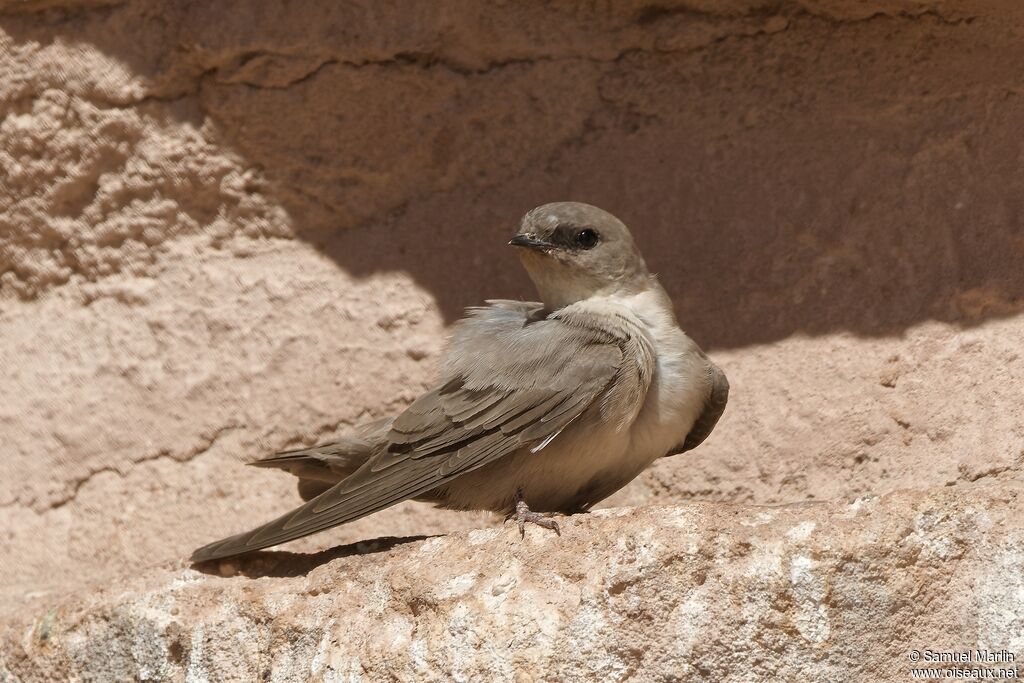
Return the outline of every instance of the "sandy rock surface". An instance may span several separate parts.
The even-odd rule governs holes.
[[[467,307],[490,297],[532,297],[529,283],[505,244],[522,212],[546,201],[569,199],[594,202],[624,218],[674,299],[681,324],[727,372],[733,388],[729,408],[710,440],[690,455],[661,461],[607,504],[681,506],[682,515],[754,514],[742,506],[851,501],[908,489],[986,507],[990,491],[1011,491],[1024,473],[1024,319],[1023,138],[1024,4],[1011,0],[760,0],[523,4],[254,2],[182,3],[163,0],[0,0],[0,622],[25,623],[132,575],[159,593],[164,570],[200,544],[270,518],[298,501],[290,477],[240,466],[267,452],[313,443],[406,405],[431,382],[448,326]],[[364,540],[497,528],[489,515],[449,513],[410,503],[288,547],[306,553]],[[280,582],[275,597],[299,613],[306,598]],[[882,583],[900,556],[879,546]],[[978,632],[954,625],[949,637],[970,645]],[[835,514],[814,521],[824,544]],[[638,624],[626,618],[614,626],[624,638]],[[110,593],[80,603],[111,607]],[[1015,506],[1000,511],[1016,530]],[[844,602],[829,612],[843,624]]]
[[[523,542],[513,525],[421,539],[384,539],[315,555],[267,552],[198,570],[164,567],[64,605],[16,626],[0,650],[0,672],[33,680],[59,670],[78,680],[435,680],[439,681],[610,680],[910,680],[912,652],[976,649],[997,653],[1024,649],[1024,496],[1018,487],[975,485],[858,499],[854,502],[767,507],[693,503],[685,506],[611,509],[565,519],[562,537],[532,526]],[[994,663],[973,668],[1006,669],[1014,664]]]

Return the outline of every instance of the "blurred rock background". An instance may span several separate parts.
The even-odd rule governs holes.
[[[674,298],[683,328],[724,367],[733,385],[729,409],[712,437],[697,452],[658,463],[608,505],[706,501],[761,505],[854,498],[897,490],[1016,482],[1024,465],[1024,411],[1020,409],[1024,326],[1024,4],[1013,0],[766,0],[518,3],[55,1],[5,0],[0,10],[0,614],[41,608],[87,587],[179,561],[199,544],[271,517],[296,502],[292,478],[241,466],[258,455],[324,440],[358,422],[400,409],[431,382],[448,324],[486,297],[531,298],[531,286],[505,243],[526,209],[565,198],[598,204],[623,218]],[[291,546],[309,550],[380,536],[429,534],[495,524],[487,515],[446,513],[411,503]]]

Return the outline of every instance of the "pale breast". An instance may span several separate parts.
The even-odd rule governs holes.
[[[645,395],[631,421],[628,457],[645,467],[683,441],[702,410],[708,391],[707,361],[697,345],[679,328],[667,297],[658,287],[605,305],[614,310],[635,342],[630,345],[634,354],[650,365],[650,381],[646,384]]]
[[[666,329],[662,333],[665,338],[659,344],[658,366],[643,408],[633,425],[631,448],[651,458],[650,462],[662,456],[683,442],[702,411],[709,390],[706,360],[692,341],[676,328],[675,333]]]
[[[525,448],[461,477],[439,492],[442,505],[464,509],[487,509],[504,512],[511,510],[517,488],[522,490],[530,507],[535,510],[571,512],[587,508],[627,484],[654,461],[682,441],[699,414],[707,390],[703,359],[695,344],[679,330],[671,313],[657,308],[658,301],[633,300],[590,302],[577,305],[577,314],[594,317],[594,322],[618,336],[625,364],[607,394],[537,453]]]

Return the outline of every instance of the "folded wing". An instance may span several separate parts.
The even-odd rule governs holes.
[[[203,561],[275,545],[366,516],[403,500],[419,496],[459,476],[527,446],[540,449],[605,394],[624,365],[621,340],[595,326],[569,318],[545,317],[539,304],[493,300],[488,307],[473,309],[456,328],[448,356],[442,367],[443,383],[419,398],[394,420],[383,448],[347,478],[299,508],[256,529],[200,548],[191,559]]]

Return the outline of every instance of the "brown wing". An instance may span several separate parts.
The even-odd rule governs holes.
[[[199,562],[275,545],[366,516],[403,500],[416,497],[482,465],[520,449],[544,445],[604,394],[624,362],[618,339],[597,328],[557,317],[539,318],[537,305],[494,301],[490,307],[474,310],[457,328],[442,372],[448,381],[419,398],[393,421],[386,447],[358,469],[354,474],[294,511],[256,529],[200,548],[191,559]]]
[[[682,453],[697,447],[710,435],[724,411],[727,403],[729,391],[729,383],[724,373],[716,366],[708,361],[708,370],[710,377],[710,390],[705,402],[703,410],[691,428],[684,441],[679,447],[666,455],[673,455]]]

